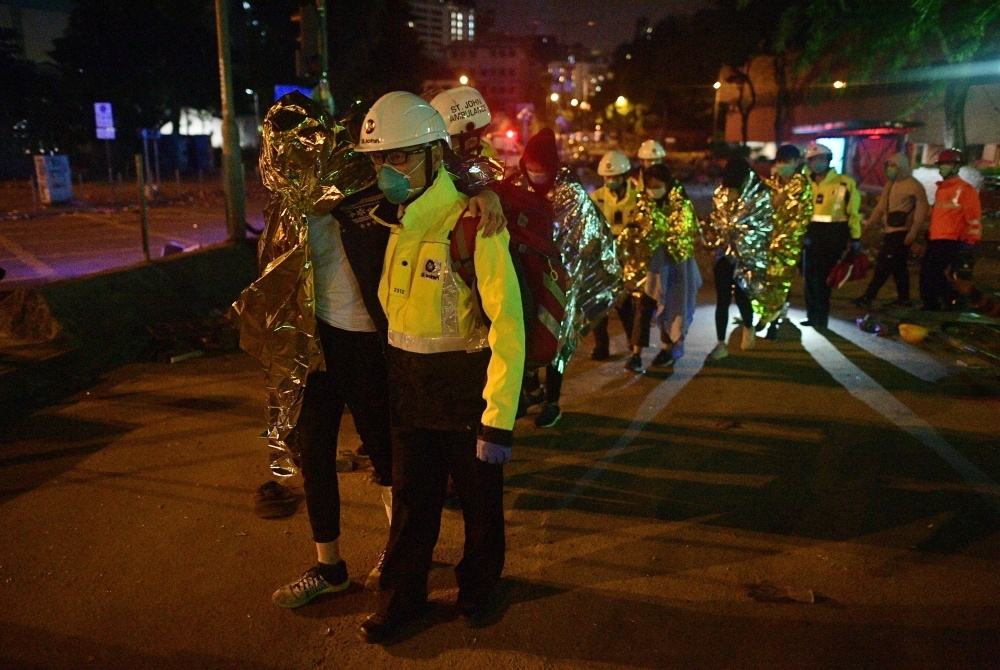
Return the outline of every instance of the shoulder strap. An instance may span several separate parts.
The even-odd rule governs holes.
[[[471,304],[474,315],[478,323],[489,324],[482,309],[474,263],[476,239],[478,232],[478,219],[467,216],[468,207],[461,214],[450,235],[450,255],[455,271],[471,290]]]

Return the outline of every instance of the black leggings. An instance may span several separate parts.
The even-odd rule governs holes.
[[[338,433],[345,405],[350,408],[356,429],[370,457],[380,484],[387,487],[392,481],[392,455],[386,362],[379,334],[345,331],[318,321],[318,330],[326,362],[326,371],[313,372],[308,376],[300,416],[295,430],[301,451],[301,465],[307,509],[315,543],[331,542],[340,536],[340,501],[336,466]]]
[[[725,341],[726,334],[729,317],[729,307],[734,298],[744,324],[751,328],[753,324],[753,312],[751,302],[745,292],[734,279],[734,266],[728,257],[724,256],[717,260],[713,268],[713,272],[717,298],[715,314],[715,321],[718,341]]]

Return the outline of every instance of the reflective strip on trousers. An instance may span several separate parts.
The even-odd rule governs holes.
[[[812,222],[829,223],[848,223],[848,219],[834,220],[832,215],[814,215],[811,220]]]
[[[488,329],[482,328],[467,336],[437,337],[426,337],[411,335],[397,331],[389,330],[388,335],[388,343],[395,348],[414,353],[427,354],[462,351],[470,353],[488,348]]]

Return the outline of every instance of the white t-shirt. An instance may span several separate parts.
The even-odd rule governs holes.
[[[308,215],[308,237],[313,265],[316,300],[316,315],[318,319],[334,327],[353,332],[375,332],[376,328],[365,306],[357,280],[351,268],[342,244],[340,224],[331,214],[321,216]]]

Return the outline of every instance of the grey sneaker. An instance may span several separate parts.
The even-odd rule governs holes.
[[[728,350],[725,344],[720,342],[714,348],[709,355],[712,359],[716,360],[720,360],[728,356]]]
[[[336,593],[346,590],[350,585],[345,562],[342,560],[333,566],[317,565],[310,568],[298,579],[277,590],[272,597],[273,602],[280,607],[291,609],[301,607],[320,595],[327,593]]]
[[[368,577],[365,584],[365,588],[370,591],[377,592],[380,590],[380,580],[385,558],[385,550],[383,550]]]

